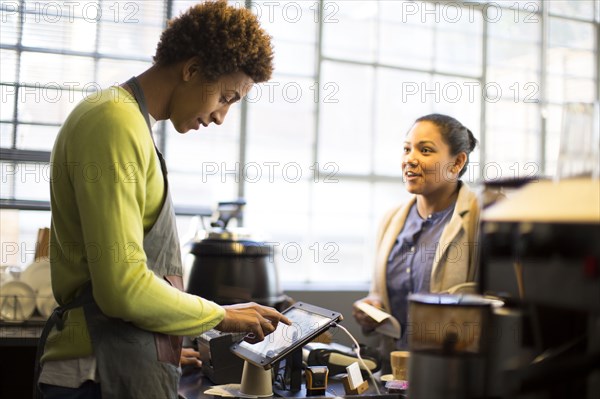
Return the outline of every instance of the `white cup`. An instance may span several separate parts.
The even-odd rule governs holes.
[[[253,365],[246,361],[244,362],[240,392],[244,394],[259,397],[273,396],[271,374],[271,370],[265,370],[261,367]]]

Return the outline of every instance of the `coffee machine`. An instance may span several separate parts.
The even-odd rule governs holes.
[[[543,180],[531,181],[506,199],[495,204],[483,212],[480,238],[481,254],[481,271],[479,283],[482,293],[499,296],[506,304],[494,312],[487,356],[486,397],[525,399],[584,398],[600,398],[600,180],[592,178],[573,178],[559,181]]]
[[[600,180],[591,178],[574,178],[558,181],[530,179],[504,199],[489,206],[482,214],[479,245],[480,254],[479,295],[416,294],[410,297],[409,316],[413,330],[409,339],[411,354],[409,370],[409,397],[472,399],[535,399],[600,398]]]

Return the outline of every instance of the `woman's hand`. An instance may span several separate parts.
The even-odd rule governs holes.
[[[196,351],[192,348],[187,348],[183,347],[181,352],[180,361],[181,366],[185,366],[189,365],[193,366],[197,368],[201,368],[202,364],[200,357],[200,353]]]
[[[357,301],[353,304],[353,315],[358,324],[366,331],[372,331],[379,325],[376,321],[361,310],[356,306],[360,303],[366,303],[375,307],[379,309],[383,309],[383,305],[381,301],[375,298],[364,298]]]
[[[265,337],[276,329],[279,321],[291,326],[291,321],[286,317],[271,307],[251,303],[223,306],[226,313],[224,318],[215,328],[220,331],[227,332],[248,332],[249,334],[245,341],[252,343],[261,342]]]

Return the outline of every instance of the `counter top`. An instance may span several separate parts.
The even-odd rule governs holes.
[[[38,339],[45,325],[45,320],[40,319],[38,320],[31,320],[21,323],[11,323],[3,321],[0,321],[0,346],[37,346]]]
[[[21,353],[21,357],[26,363],[22,367],[12,368],[12,378],[19,376],[23,381],[23,392],[30,392],[33,375],[29,375],[33,370],[33,364],[37,342],[44,325],[44,320],[30,320],[21,324],[0,322],[0,348],[4,346],[3,352],[13,350]],[[187,365],[183,369],[178,393],[185,399],[214,399],[213,395],[205,395],[204,391],[215,385],[207,378],[203,374],[201,370]],[[328,383],[327,397],[346,397],[378,399],[405,399],[405,395],[397,394],[387,394],[383,385],[378,385],[382,394],[378,395],[372,386],[360,396],[345,396],[342,381],[330,379]],[[289,397],[300,398],[306,397],[304,389],[295,393],[290,392]],[[27,352],[27,356],[22,356],[27,350],[32,353]],[[24,378],[26,373],[28,378]]]
[[[204,391],[214,385],[211,381],[204,377],[200,370],[192,367],[184,367],[182,377],[180,383],[179,394],[186,399],[212,399],[217,397],[210,395],[205,395]],[[406,396],[401,394],[388,394],[382,384],[378,385],[382,394],[377,394],[375,390],[372,386],[361,395],[357,396],[349,395],[345,395],[343,385],[341,381],[334,380],[330,379],[328,383],[328,388],[326,394],[327,397],[340,397],[374,399],[406,399]],[[306,398],[305,391],[302,390],[296,393],[290,392],[289,398]]]

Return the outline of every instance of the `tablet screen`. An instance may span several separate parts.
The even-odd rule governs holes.
[[[299,303],[282,313],[291,320],[293,324],[289,325],[280,322],[274,332],[266,336],[263,341],[253,344],[243,341],[233,346],[234,352],[246,359],[254,363],[262,366],[266,366],[284,356],[295,348],[304,344],[327,329],[332,322],[339,320],[341,315],[339,313],[331,312],[305,304]],[[318,310],[324,310],[322,313]]]

